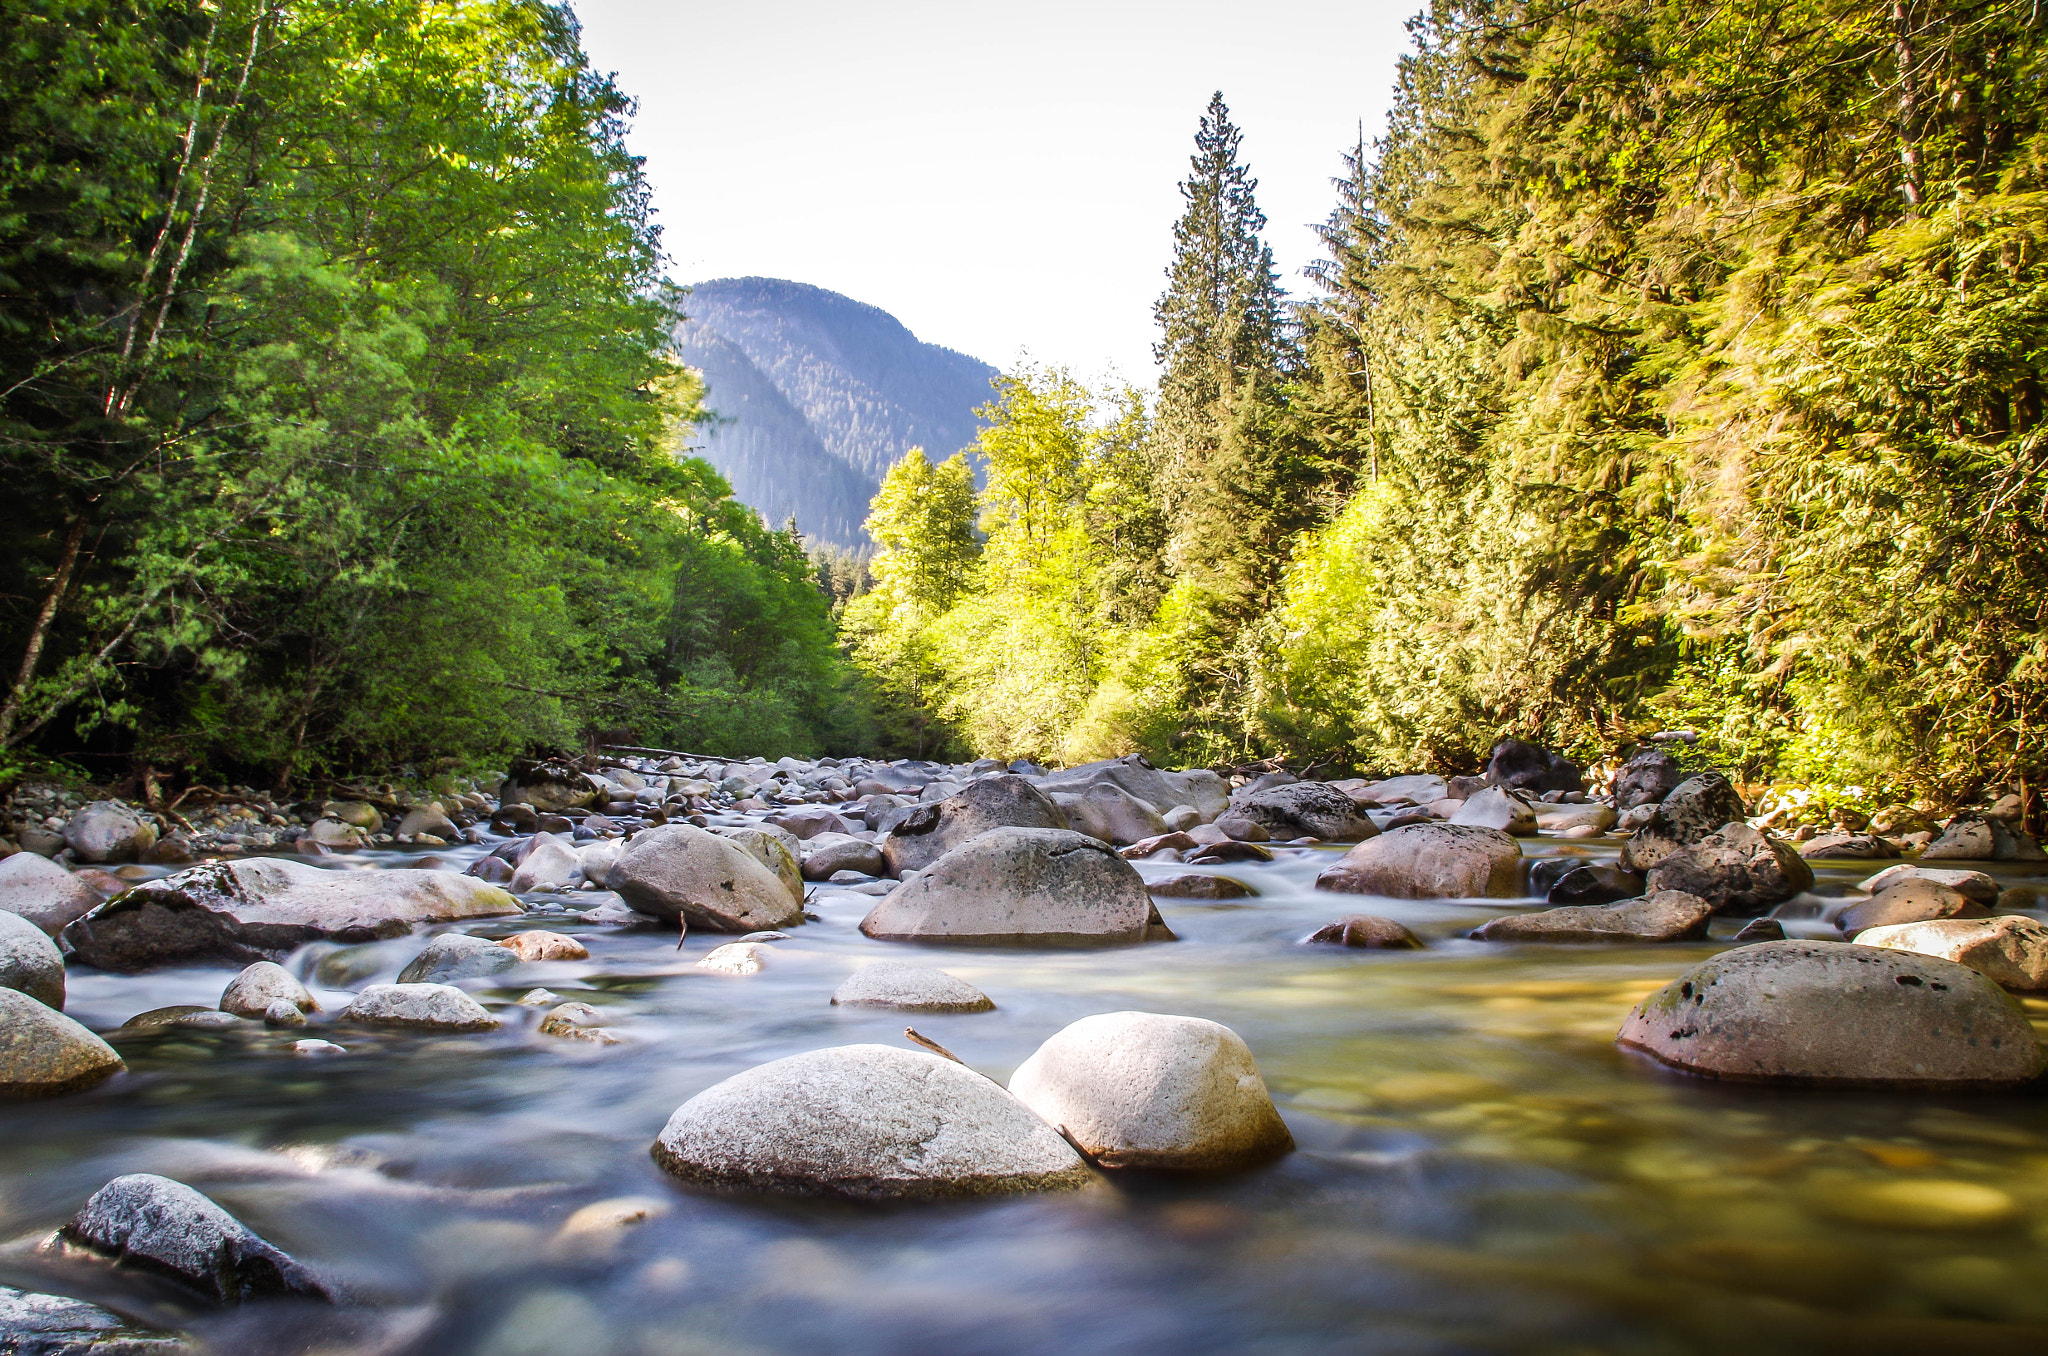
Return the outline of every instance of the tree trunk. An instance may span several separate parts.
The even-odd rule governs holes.
[[[86,516],[82,511],[74,514],[44,600],[31,630],[19,669],[4,703],[0,705],[0,747],[4,747],[10,739],[31,685],[49,634],[76,567],[87,528]]]

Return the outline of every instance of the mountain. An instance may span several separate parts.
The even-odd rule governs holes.
[[[818,287],[765,277],[702,282],[691,289],[678,339],[682,359],[703,373],[714,420],[693,430],[694,450],[712,463],[732,484],[736,497],[778,526],[792,516],[811,539],[851,546],[866,541],[860,526],[887,467],[915,445],[940,460],[971,443],[980,424],[972,412],[991,398],[996,368],[954,351],[921,341],[887,312]]]

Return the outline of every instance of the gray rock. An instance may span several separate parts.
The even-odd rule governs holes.
[[[1257,892],[1241,882],[1229,877],[1205,873],[1185,872],[1149,881],[1145,886],[1149,894],[1163,897],[1219,900],[1255,897]]]
[[[939,1013],[969,1013],[993,1010],[995,1005],[980,989],[943,971],[929,967],[893,962],[874,962],[856,971],[835,990],[830,1000],[833,1005],[882,1008]]]
[[[1781,941],[1733,948],[1697,966],[1641,1002],[1626,1019],[1617,1041],[1677,1068],[1722,1080],[1941,1089],[2017,1087],[2042,1074],[2044,1057],[2019,1004],[1984,976],[1952,961],[1843,942]]]
[[[581,854],[574,844],[551,833],[538,833],[532,837],[511,879],[509,888],[515,893],[528,893],[545,886],[557,890],[572,888],[584,879]]]
[[[7,1356],[194,1356],[194,1349],[177,1334],[132,1325],[110,1311],[79,1300],[0,1286],[0,1354]]]
[[[21,916],[52,937],[58,934],[66,925],[103,902],[98,891],[64,867],[32,851],[24,851],[0,860],[0,909]]]
[[[1999,819],[1977,814],[1956,816],[1920,854],[1923,861],[1948,859],[2016,861],[2041,861],[2046,855],[2032,837]]]
[[[1584,785],[1580,769],[1560,754],[1538,745],[1510,738],[1502,741],[1492,749],[1485,777],[1495,787],[1541,794],[1547,791],[1583,791]]]
[[[777,877],[800,906],[805,899],[801,864],[802,841],[789,830],[771,825],[715,826],[710,831],[739,845]]]
[[[1309,943],[1338,945],[1347,947],[1375,949],[1422,949],[1423,943],[1412,931],[1398,921],[1374,915],[1355,914],[1348,915],[1322,927],[1305,939]]]
[[[102,801],[88,804],[74,813],[62,831],[66,842],[80,861],[91,863],[133,862],[158,840],[156,827],[129,807],[117,801]]]
[[[65,972],[63,956],[49,936],[28,920],[10,912],[0,911],[0,987],[21,992],[54,1009],[61,1010],[65,1002]]]
[[[1614,827],[1619,818],[1613,808],[1603,803],[1557,804],[1540,803],[1531,807],[1537,828],[1545,832],[1583,837],[1596,836]]]
[[[1617,774],[1613,789],[1613,801],[1615,809],[1624,811],[1637,806],[1659,804],[1686,779],[1676,758],[1660,749],[1645,746],[1631,756]]]
[[[1469,797],[1451,817],[1449,822],[1454,825],[1493,829],[1517,836],[1531,836],[1538,832],[1537,816],[1533,807],[1519,796],[1499,787],[1489,787]]]
[[[1547,890],[1547,903],[1555,907],[1605,904],[1643,896],[1645,882],[1642,876],[1625,870],[1612,863],[1600,862],[1577,865],[1559,875]]]
[[[1706,898],[1720,913],[1757,914],[1813,886],[1813,870],[1788,843],[1739,821],[1691,845],[1665,855],[1645,874],[1649,891],[1680,891]]]
[[[501,1023],[463,990],[438,983],[399,983],[367,986],[337,1017],[343,1023],[401,1028],[455,1031],[479,1031],[496,1029]]]
[[[1260,825],[1273,840],[1312,837],[1328,842],[1351,842],[1373,838],[1380,832],[1362,808],[1348,795],[1330,786],[1313,782],[1300,782],[1256,792],[1235,807],[1235,813]]]
[[[177,1027],[198,1030],[222,1030],[240,1027],[244,1019],[232,1013],[200,1005],[176,1004],[147,1010],[132,1017],[123,1023],[121,1031],[132,1032]]]
[[[1426,822],[1396,828],[1351,849],[1339,863],[1320,873],[1316,888],[1405,899],[1446,898],[1515,897],[1521,893],[1522,856],[1514,839],[1500,830]]]
[[[124,1069],[124,1063],[109,1045],[88,1029],[41,1002],[15,990],[0,987],[0,1098],[22,1100],[60,1095],[87,1088]]]
[[[863,933],[877,939],[997,943],[1109,943],[1144,940],[1154,911],[1138,871],[1101,841],[1066,830],[1005,828],[988,831],[946,854],[877,904],[860,925]]]
[[[1884,839],[1875,835],[1838,833],[1818,836],[1798,846],[1799,855],[1808,860],[1871,859],[1893,858],[1899,855],[1896,849]]]
[[[81,961],[102,969],[128,971],[189,959],[275,960],[310,941],[360,943],[407,935],[414,924],[454,921],[519,913],[519,903],[504,891],[475,878],[444,871],[415,870],[380,872],[331,871],[273,857],[206,863],[132,888],[69,925],[63,936]]]
[[[887,868],[880,846],[866,839],[844,834],[821,834],[811,840],[802,867],[804,878],[815,881],[830,881],[837,872],[852,871],[865,876],[878,876],[884,874]]]
[[[1858,934],[1873,928],[1946,919],[1980,919],[1989,916],[1990,908],[1938,882],[1920,878],[1905,878],[1894,883],[1873,897],[1850,906],[1837,917],[1836,926],[1846,934]]]
[[[59,1234],[65,1242],[168,1277],[215,1303],[234,1304],[255,1298],[288,1297],[331,1301],[333,1296],[308,1268],[255,1234],[209,1198],[185,1184],[150,1174],[132,1174],[115,1178],[97,1191]]]
[[[1062,793],[1052,797],[1073,829],[1116,845],[1128,845],[1169,832],[1166,822],[1151,806],[1113,783],[1099,782],[1077,795]]]
[[[444,843],[458,841],[461,831],[437,801],[424,806],[413,808],[401,819],[396,835],[401,840],[413,839],[423,834],[438,838]]]
[[[1998,902],[2000,887],[1997,881],[1986,873],[1968,870],[1921,867],[1910,863],[1902,863],[1883,870],[1860,882],[1857,888],[1875,895],[1904,879],[1924,879],[1946,886],[1977,902],[1989,905]]]
[[[2048,989],[2048,925],[2024,916],[2009,915],[1983,919],[1951,918],[1876,927],[1855,934],[1855,943],[1939,957],[1962,964],[2006,988],[2032,992]]]
[[[243,1017],[262,1019],[267,1017],[273,1005],[282,1002],[301,1014],[318,1010],[318,1005],[307,988],[281,966],[271,962],[257,962],[247,967],[232,980],[223,993],[219,1006],[222,1011]]]
[[[844,835],[851,832],[851,827],[834,811],[819,805],[806,805],[792,808],[769,817],[770,823],[792,834],[799,840],[808,841],[822,834]]]
[[[1627,869],[1643,873],[1672,852],[1702,841],[1728,824],[1745,819],[1745,809],[1738,794],[1727,780],[1718,773],[1704,773],[1683,781],[1659,805],[1647,824],[1636,831],[1622,849],[1621,864]]]
[[[1220,816],[1211,825],[1203,826],[1212,829],[1221,836],[1221,841],[1230,842],[1264,843],[1271,840],[1271,835],[1261,823],[1233,810]]]
[[[919,1052],[866,1044],[812,1051],[763,1064],[710,1087],[676,1109],[652,1149],[660,1166],[686,1180],[713,1188],[878,1200],[965,1197],[1079,1187],[1091,1179],[1087,1166],[1059,1135],[998,1085],[956,1062]]]
[[[1383,804],[1392,804],[1402,802],[1425,806],[1447,797],[1449,792],[1444,778],[1430,774],[1410,774],[1386,779],[1366,785],[1358,794],[1361,799]]]
[[[1046,795],[1054,792],[1081,795],[1094,785],[1113,784],[1158,811],[1184,803],[1206,809],[1211,818],[1230,803],[1229,786],[1211,773],[1164,774],[1140,755],[1092,762],[1046,775],[1039,784]]]
[[[610,874],[608,883],[635,911],[667,921],[685,920],[691,928],[737,933],[799,925],[803,920],[800,897],[793,896],[788,885],[738,842],[688,825],[671,824],[636,834]]]
[[[1209,1171],[1237,1168],[1267,1160],[1294,1147],[1292,1137],[1278,1114],[1247,1046],[1231,1029],[1200,1018],[1139,1012],[1117,1012],[1082,1018],[1053,1035],[1016,1070],[1009,1083],[1011,1093],[1103,1167]]]
[[[513,951],[491,940],[458,933],[445,933],[431,939],[423,951],[402,969],[397,978],[398,984],[445,984],[454,980],[485,977],[502,973],[519,965],[522,959]]]
[[[1597,942],[1610,941],[1670,942],[1704,939],[1714,911],[1713,905],[1700,897],[1669,889],[1641,898],[1606,904],[1570,906],[1492,919],[1471,934],[1476,940],[1493,941]]]
[[[900,876],[926,868],[946,853],[987,831],[999,828],[1068,829],[1067,816],[1041,791],[1020,775],[1006,774],[978,780],[958,793],[938,802],[918,807],[890,830],[881,847],[890,874]]]

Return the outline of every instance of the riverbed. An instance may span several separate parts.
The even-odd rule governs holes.
[[[870,941],[856,927],[873,899],[825,885],[758,975],[739,977],[694,968],[724,937],[581,922],[608,893],[528,897],[533,913],[465,930],[492,937],[542,927],[575,934],[592,955],[463,984],[506,1022],[500,1032],[458,1036],[345,1029],[117,1032],[136,1012],[173,1003],[214,1004],[237,966],[196,964],[125,977],[72,968],[68,1013],[111,1039],[131,1070],[84,1095],[0,1108],[0,1282],[76,1295],[193,1335],[211,1352],[412,1356],[792,1356],[1410,1353],[2037,1352],[2048,1350],[2048,1101],[2037,1095],[1890,1095],[1719,1085],[1674,1074],[1611,1044],[1631,1003],[1726,945],[1496,945],[1460,934],[1517,904],[1385,901],[1312,889],[1336,848],[1281,849],[1277,861],[1212,868],[1257,890],[1251,900],[1158,900],[1177,941],[1088,950],[938,948]],[[1076,1193],[885,1209],[704,1195],[663,1175],[647,1148],[675,1106],[727,1075],[797,1051],[863,1041],[907,1046],[904,1014],[830,1006],[830,992],[860,964],[885,957],[938,965],[989,993],[994,1012],[910,1018],[919,1032],[999,1081],[1068,1021],[1129,1008],[1212,1018],[1246,1039],[1298,1146],[1267,1167],[1216,1179],[1123,1174]],[[38,1259],[31,1248],[108,1178],[155,1172],[196,1185],[350,1296],[340,1309],[286,1303],[203,1311],[133,1275]],[[332,1012],[363,984],[391,980],[427,936],[362,947],[309,946],[287,961]],[[600,1007],[622,1043],[606,1047],[540,1036],[519,997],[537,987]],[[1419,953],[1302,945],[1318,925],[1359,910],[1400,919],[1429,943]],[[345,870],[401,870],[423,853],[365,852],[323,863]],[[1820,863],[1817,896],[1841,895],[1874,865]],[[1794,935],[1832,936],[1810,897],[1787,907]],[[1541,840],[1524,852],[1612,857],[1614,844]],[[591,1232],[564,1223],[598,1204],[639,1222]],[[2006,883],[2048,883],[2041,867],[1988,868]],[[291,1053],[306,1035],[347,1047],[324,1059]],[[484,849],[436,849],[461,863]]]

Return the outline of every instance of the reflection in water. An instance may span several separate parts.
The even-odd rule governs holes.
[[[692,967],[721,938],[580,925],[589,894],[475,932],[559,927],[587,941],[590,961],[536,964],[468,986],[506,1021],[503,1032],[450,1038],[327,1027],[114,1035],[134,1072],[82,1097],[0,1108],[0,1236],[32,1243],[114,1174],[147,1170],[193,1182],[357,1300],[338,1314],[272,1304],[222,1316],[190,1312],[131,1277],[46,1268],[17,1243],[0,1252],[0,1282],[61,1289],[198,1333],[220,1352],[583,1354],[1322,1352],[1413,1353],[2038,1352],[2048,1348],[2048,1108],[2038,1098],[1852,1094],[1717,1086],[1680,1077],[1615,1050],[1611,1039],[1630,1003],[1726,942],[1664,946],[1488,946],[1458,936],[1500,907],[1317,896],[1310,886],[1326,850],[1225,869],[1260,892],[1252,901],[1159,901],[1179,941],[1093,951],[924,948],[869,942],[855,928],[871,899],[821,889],[817,922],[772,945],[764,972],[740,979]],[[1301,1148],[1269,1168],[1215,1180],[1127,1176],[1072,1195],[893,1209],[719,1198],[685,1191],[654,1168],[646,1148],[675,1105],[717,1080],[771,1058],[830,1044],[901,1041],[902,1015],[828,1005],[829,993],[860,962],[883,957],[936,963],[991,994],[994,1013],[917,1018],[920,1031],[999,1079],[1063,1024],[1090,1013],[1135,1008],[1209,1017],[1237,1029],[1253,1050]],[[123,978],[75,971],[70,1012],[103,1032],[152,1006],[215,1002],[235,967],[221,964]],[[424,938],[349,948],[308,948],[290,961],[331,1014],[353,987],[392,979]],[[541,1038],[519,996],[537,986],[599,1007],[627,1044],[605,1047]],[[1362,908],[1398,918],[1430,943],[1421,953],[1299,946],[1317,925]],[[290,1042],[310,1034],[339,1041],[346,1056],[296,1058]],[[1864,873],[1824,866],[1828,894]],[[351,869],[388,869],[405,856],[356,857]],[[1817,916],[1793,931],[1830,935]]]

